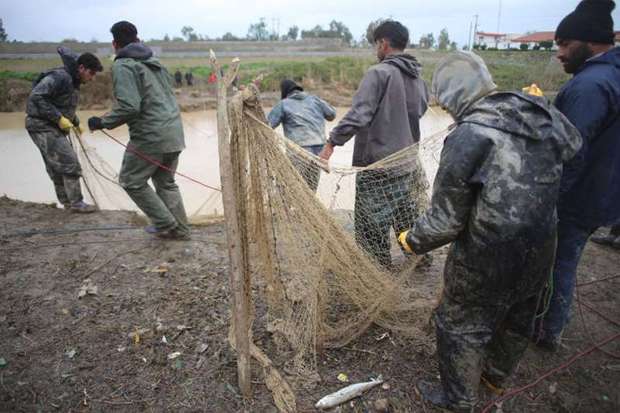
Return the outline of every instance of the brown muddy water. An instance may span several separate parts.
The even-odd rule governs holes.
[[[33,143],[24,127],[24,113],[0,113],[0,194],[19,200],[45,203],[56,202],[52,184],[46,173],[39,151]],[[206,184],[215,187],[220,188],[216,116],[216,110],[182,113],[185,134],[186,148],[181,155],[178,171]],[[177,181],[179,185],[189,214],[196,214],[198,210],[205,215],[222,214],[221,197],[215,191],[209,190],[182,177],[178,177]],[[116,172],[120,169],[124,148],[100,132],[85,132],[83,138]],[[423,140],[446,128],[451,122],[450,116],[436,108],[431,108],[424,117],[421,124]],[[343,148],[336,148],[330,164],[344,166],[350,165],[352,156],[354,140],[352,139]],[[334,190],[328,184],[332,177],[323,173],[318,193],[320,198],[328,204]],[[346,185],[339,197],[339,208],[351,209],[354,190],[351,185]],[[434,176],[438,151],[435,146],[433,156],[423,157],[423,163],[430,177]],[[132,202],[119,202],[103,203],[102,207],[106,209],[136,209]],[[124,126],[108,132],[113,136],[126,143],[128,139],[128,131]],[[336,120],[325,125],[327,133],[346,112],[347,108],[338,108],[338,115]],[[85,124],[88,117],[101,114],[101,112],[83,111],[78,114]],[[84,190],[87,201],[89,197]],[[281,126],[277,130],[282,133]]]

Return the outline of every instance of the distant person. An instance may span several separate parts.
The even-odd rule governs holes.
[[[304,92],[303,88],[292,80],[284,78],[280,85],[282,100],[269,112],[268,119],[271,127],[275,129],[278,125],[283,124],[284,135],[310,153],[317,155],[321,152],[326,141],[325,130],[325,120],[331,121],[335,119],[336,111],[330,104],[318,97]],[[320,174],[320,168],[315,165],[305,166],[293,157],[293,162],[312,190],[317,191]]]
[[[557,27],[555,37],[558,46],[557,57],[563,65],[565,72],[574,75],[561,89],[555,100],[555,106],[579,129],[584,142],[581,150],[565,167],[562,178],[562,188],[558,206],[559,219],[557,252],[553,277],[553,293],[550,306],[541,323],[539,346],[552,351],[558,348],[562,331],[568,323],[576,280],[576,270],[587,239],[601,226],[609,226],[620,222],[620,47],[614,47],[614,25],[611,13],[615,6],[612,0],[587,0],[579,3],[575,10],[564,18]]]
[[[498,92],[484,61],[471,52],[457,52],[447,56],[438,63],[432,81],[432,91],[439,104],[455,118],[456,126],[445,139],[434,184],[430,208],[405,232],[399,236],[399,241],[414,254],[420,254],[450,244],[445,266],[441,298],[434,315],[441,384],[421,381],[417,385],[422,398],[438,407],[460,412],[471,412],[476,404],[480,381],[500,390],[516,368],[532,337],[537,307],[553,264],[557,219],[555,204],[558,196],[563,163],[575,155],[581,144],[579,133],[546,99],[522,93]]]
[[[81,168],[78,158],[67,137],[71,129],[81,134],[80,121],[76,113],[79,96],[80,85],[92,81],[103,68],[98,58],[89,52],[78,56],[66,48],[60,46],[57,50],[64,64],[63,67],[48,70],[40,74],[34,82],[33,88],[27,100],[26,115],[26,128],[33,141],[40,150],[47,172],[53,183],[58,201],[68,210],[79,213],[88,213],[96,211],[95,207],[84,202],[80,184]]]
[[[208,78],[208,84],[213,84],[217,82],[217,74],[216,76],[215,72],[211,72],[211,73]]]
[[[421,76],[421,66],[414,57],[404,52],[409,42],[409,33],[406,27],[396,21],[389,20],[376,27],[373,36],[379,62],[366,72],[353,99],[352,107],[332,131],[320,157],[328,161],[336,146],[342,146],[355,135],[353,166],[366,167],[418,142],[420,138],[420,119],[427,110],[428,92],[427,87]],[[364,170],[357,173],[354,218],[355,236],[358,244],[386,268],[391,268],[389,233],[392,226],[397,234],[410,227],[423,198],[414,200],[415,195],[426,198],[426,194],[414,194],[413,187],[426,187],[427,183],[415,183],[421,179],[416,171],[403,170]],[[414,164],[420,165],[419,160],[415,154]]]
[[[179,155],[185,146],[183,128],[179,109],[173,91],[169,73],[153,55],[152,50],[138,40],[136,27],[131,22],[121,21],[114,24],[111,29],[116,57],[112,68],[115,102],[111,111],[102,117],[91,117],[88,122],[90,130],[112,129],[126,123],[129,128],[129,143],[124,155],[119,178],[120,184],[132,199],[151,221],[153,225],[147,227],[146,231],[164,239],[189,239],[190,233],[181,194],[175,180],[174,172],[177,168]],[[155,191],[147,183],[152,180]]]
[[[174,75],[174,77],[176,85],[177,88],[181,88],[183,83],[183,76],[180,70],[178,69],[177,69]]]
[[[192,72],[189,71],[185,73],[185,81],[186,79],[187,86],[193,86],[193,76]]]

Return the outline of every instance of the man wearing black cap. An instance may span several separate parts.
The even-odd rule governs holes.
[[[557,28],[555,36],[559,49],[557,55],[566,72],[575,76],[563,86],[554,104],[579,130],[583,139],[583,146],[576,156],[564,166],[561,189],[558,205],[558,243],[553,278],[553,293],[550,306],[539,328],[538,345],[551,351],[557,349],[561,332],[567,323],[575,286],[576,270],[581,254],[589,236],[599,227],[612,225],[620,220],[620,48],[614,46],[613,20],[611,14],[616,4],[610,0],[583,0],[575,10],[564,18]]]
[[[332,121],[337,113],[331,105],[318,97],[304,92],[303,88],[292,80],[284,78],[281,82],[281,101],[269,112],[268,119],[271,127],[275,128],[282,123],[285,136],[309,152],[318,155],[326,142],[325,131],[325,120]],[[317,188],[321,170],[314,164],[309,164],[299,157],[291,154],[291,160],[314,192]]]

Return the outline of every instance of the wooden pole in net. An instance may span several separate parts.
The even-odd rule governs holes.
[[[231,154],[230,129],[227,108],[227,90],[238,73],[239,59],[234,59],[225,76],[212,50],[210,56],[210,61],[217,78],[217,118],[220,172],[224,213],[227,231],[227,238],[230,266],[230,281],[232,296],[232,323],[234,343],[231,343],[236,350],[237,354],[238,380],[240,389],[244,397],[249,398],[252,394],[251,384],[250,339],[250,288],[249,275],[243,252],[242,233],[245,229],[239,226],[239,213],[236,202],[237,196]]]

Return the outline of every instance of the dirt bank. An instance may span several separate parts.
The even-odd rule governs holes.
[[[191,87],[185,86],[175,89],[175,93],[181,111],[188,112],[209,109],[216,109],[216,93],[215,86],[207,83],[205,79],[196,79],[195,85]],[[80,94],[79,110],[104,110],[110,108],[113,101],[112,81],[110,72],[104,72],[96,77],[94,81],[82,86]],[[31,81],[18,79],[0,79],[0,112],[25,112],[27,98],[32,88]],[[304,86],[311,93],[315,93],[322,97],[335,106],[350,106],[354,90],[341,84],[325,85],[318,85],[313,81],[304,82]],[[280,99],[279,92],[267,91],[261,94],[263,103],[268,106],[272,106]]]
[[[149,411],[272,412],[276,411],[259,369],[254,365],[254,400],[244,402],[237,392],[235,358],[226,341],[228,325],[228,262],[223,224],[192,228],[193,241],[167,242],[153,239],[142,231],[136,214],[119,211],[106,211],[90,215],[75,215],[48,205],[20,202],[2,197],[0,207],[0,411]],[[433,335],[406,340],[375,327],[344,349],[326,351],[319,359],[320,384],[298,391],[299,411],[310,412],[318,398],[342,386],[336,376],[345,372],[353,383],[382,373],[389,385],[375,390],[341,410],[347,412],[373,411],[374,401],[387,398],[391,412],[434,411],[421,405],[411,385],[418,379],[437,376]],[[553,376],[503,405],[503,412],[617,412],[620,407],[618,390],[620,382],[620,362],[597,350],[568,369]],[[560,352],[552,355],[530,348],[510,385],[520,387],[610,334],[620,331],[620,327],[583,308],[584,325],[578,307]],[[611,320],[620,321],[620,278],[592,283],[619,274],[620,252],[589,243],[579,273],[579,283],[590,283],[579,288],[580,298]],[[414,277],[421,289],[436,292],[439,288],[445,251],[435,252],[433,265]],[[268,350],[279,368],[287,356],[273,353],[270,337],[264,328],[264,305],[258,300],[253,340]],[[78,298],[82,286],[97,287],[97,292]],[[619,341],[605,347],[607,352],[620,354]],[[493,396],[484,390],[482,406]]]

